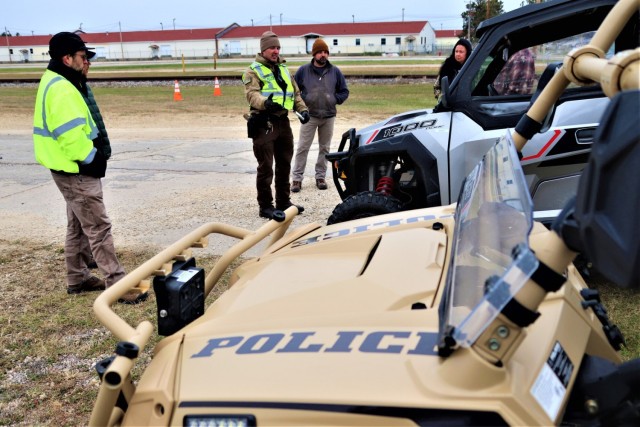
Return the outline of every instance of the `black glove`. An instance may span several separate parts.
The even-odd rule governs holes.
[[[272,99],[274,94],[270,94],[264,104],[265,108],[265,110],[272,113],[275,112],[280,111],[284,109],[282,105],[275,103]]]
[[[79,173],[82,175],[91,176],[97,178],[101,178],[105,176],[107,165],[106,159],[99,150],[95,154],[92,162],[88,164],[83,164],[78,162],[79,169]]]
[[[309,112],[305,110],[304,112],[299,113],[300,115],[299,119],[301,123],[302,124],[307,124],[305,123],[309,122],[310,118]]]

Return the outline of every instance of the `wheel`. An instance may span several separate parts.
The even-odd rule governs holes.
[[[350,196],[336,206],[328,220],[327,223],[329,225],[351,220],[363,218],[395,212],[402,210],[402,203],[396,198],[372,191],[366,191]]]

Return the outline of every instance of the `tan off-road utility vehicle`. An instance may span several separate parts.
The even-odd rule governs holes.
[[[572,50],[513,133],[506,132],[467,177],[454,205],[403,211],[325,226],[316,222],[288,230],[297,213],[295,205],[254,232],[221,223],[206,223],[143,264],[97,298],[93,307],[100,321],[120,339],[114,355],[96,366],[102,382],[89,424],[94,425],[279,426],[288,425],[640,425],[640,360],[622,361],[618,351],[625,341],[617,327],[610,321],[597,292],[588,288],[571,263],[577,252],[585,253],[603,275],[622,286],[640,287],[640,171],[640,129],[639,124],[640,48],[624,51],[607,60],[605,54],[627,21],[638,23],[639,0],[619,0],[588,44]],[[597,81],[611,100],[597,130],[591,156],[574,199],[568,203],[550,229],[532,220],[532,202],[518,157],[528,139],[539,130],[549,109],[571,81],[582,86]],[[152,282],[158,305],[157,330],[164,338],[154,347],[153,358],[134,385],[131,369],[155,330],[150,320],[132,327],[110,308],[129,289],[150,287]],[[208,274],[197,265],[193,252],[220,235],[237,238],[239,242],[223,255]],[[232,271],[229,290],[213,302],[206,299],[232,261],[267,238],[270,246]]]

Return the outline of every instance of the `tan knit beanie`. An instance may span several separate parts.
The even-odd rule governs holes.
[[[262,34],[260,41],[260,51],[263,52],[267,49],[275,46],[280,47],[280,43],[277,35],[271,31],[267,31]]]
[[[327,44],[322,39],[318,38],[319,39],[316,39],[312,47],[312,56],[322,51],[330,52]]]

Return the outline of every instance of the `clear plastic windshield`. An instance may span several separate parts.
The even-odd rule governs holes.
[[[528,237],[532,224],[532,203],[511,137],[508,131],[467,177],[459,198],[456,215],[456,231],[454,237],[454,255],[450,264],[447,288],[448,292],[441,308],[441,332],[454,339],[456,345],[470,346],[498,314],[510,299],[524,284],[537,267],[538,261],[528,248]]]

